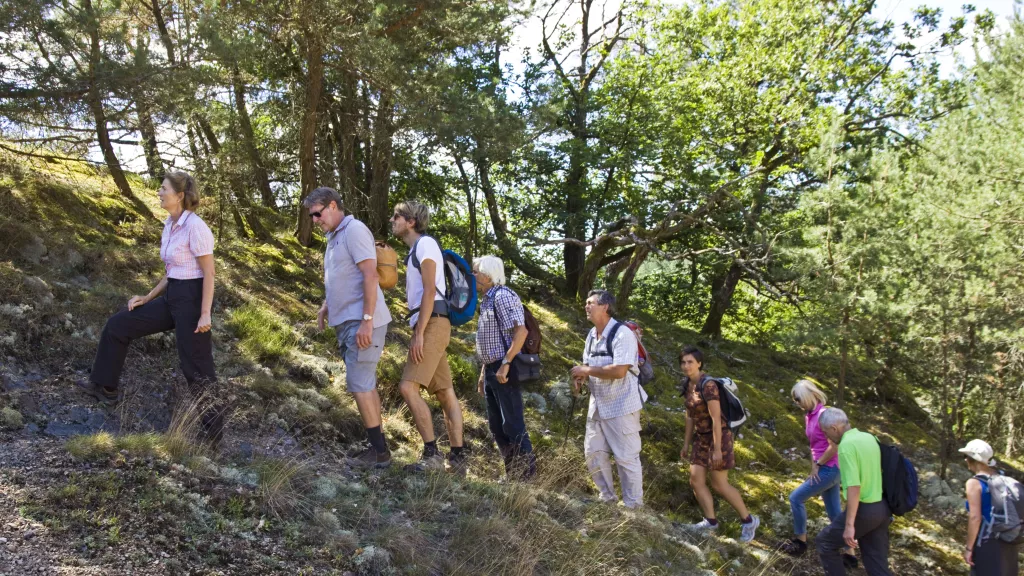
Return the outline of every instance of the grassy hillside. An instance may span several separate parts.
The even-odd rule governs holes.
[[[802,416],[789,399],[789,388],[798,377],[813,377],[828,391],[836,377],[836,359],[780,353],[729,341],[709,347],[708,372],[736,379],[752,418],[737,444],[737,469],[731,476],[764,524],[754,544],[738,546],[739,525],[734,513],[719,501],[723,529],[712,539],[690,535],[677,525],[700,519],[685,467],[677,461],[684,430],[683,404],[676,388],[678,350],[699,336],[667,319],[642,317],[646,343],[657,359],[657,375],[643,419],[646,510],[635,512],[596,503],[581,453],[585,405],[569,415],[568,369],[581,354],[587,325],[579,306],[521,285],[545,333],[545,381],[528,387],[528,426],[538,454],[539,478],[531,484],[500,484],[500,458],[491,444],[476,383],[472,325],[455,329],[449,351],[472,457],[468,478],[405,473],[400,465],[378,473],[360,473],[345,466],[343,455],[357,448],[363,436],[355,406],[344,390],[343,366],[334,353],[334,334],[316,330],[313,320],[322,295],[321,251],[302,248],[283,230],[273,243],[258,245],[236,239],[221,223],[215,198],[199,210],[218,236],[214,339],[221,394],[234,408],[222,454],[204,454],[188,441],[196,428],[188,417],[171,420],[175,386],[180,384],[172,335],[152,336],[133,345],[122,382],[128,398],[113,414],[98,409],[73,390],[71,381],[89,367],[103,322],[135,293],[146,293],[160,277],[159,240],[161,221],[120,197],[104,175],[86,164],[37,162],[0,155],[0,527],[0,573],[135,574],[821,574],[812,555],[796,561],[774,554],[774,544],[791,533],[787,495],[809,471]],[[941,483],[931,472],[935,442],[911,389],[871,389],[874,375],[866,365],[854,367],[846,406],[856,426],[898,441],[919,466],[926,498],[918,512],[897,520],[892,529],[895,574],[967,574],[959,555],[963,517],[959,482]],[[378,375],[385,405],[384,428],[399,465],[414,461],[422,445],[396,390],[410,333],[393,323]],[[132,177],[137,196],[162,220],[151,183]],[[821,501],[810,501],[811,535],[824,524]],[[402,293],[387,293],[392,312],[405,312]],[[432,402],[440,443],[447,443],[438,406]]]

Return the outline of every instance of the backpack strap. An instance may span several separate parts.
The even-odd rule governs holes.
[[[406,260],[407,267],[410,263],[414,268],[419,271],[421,267],[421,263],[416,255],[416,249],[420,241],[424,238],[429,236],[425,235],[421,235],[414,244],[411,248]]]
[[[700,396],[702,401],[707,405],[707,401],[704,396],[704,385],[709,381],[715,381],[716,385],[720,383],[715,379],[706,374],[704,374],[701,378],[700,382],[697,385],[697,391]]]

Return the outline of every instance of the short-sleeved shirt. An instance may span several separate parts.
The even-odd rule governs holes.
[[[819,403],[814,409],[805,414],[805,432],[808,438],[812,454],[812,458],[817,462],[828,449],[830,444],[827,437],[820,427],[818,422],[820,415],[825,409],[825,405]],[[833,467],[838,466],[838,454],[835,454],[825,465]]]
[[[476,336],[476,348],[477,354],[483,364],[490,364],[503,358],[507,353],[513,339],[514,330],[518,326],[525,326],[525,317],[524,308],[520,298],[513,290],[504,286],[492,286],[482,298]]]
[[[415,254],[421,265],[427,260],[432,260],[436,263],[435,272],[435,301],[444,301],[445,283],[442,251],[438,242],[430,236],[421,236],[414,245]],[[406,273],[407,304],[410,311],[421,307],[423,293],[422,275],[419,269],[412,265],[410,260]],[[419,313],[411,315],[409,322],[409,326],[415,326]]]
[[[214,237],[209,227],[199,216],[186,209],[175,222],[170,217],[165,222],[161,240],[161,258],[165,264],[166,276],[172,279],[185,280],[203,278],[203,273],[198,263],[198,257],[212,254],[214,247]]]
[[[327,233],[327,246],[324,259],[324,269],[325,289],[328,312],[328,324],[333,327],[351,320],[362,320],[364,312],[364,276],[357,264],[366,260],[376,260],[376,251],[372,234],[366,225],[348,214],[333,231]],[[392,319],[386,304],[382,290],[378,285],[372,325],[376,328],[388,324]]]
[[[589,377],[591,396],[589,405],[588,418],[595,420],[609,419],[628,414],[642,409],[643,403],[637,379],[638,367],[638,350],[637,341],[632,331],[624,326],[617,331],[612,343],[612,356],[603,355],[607,350],[606,340],[609,336],[613,327],[618,321],[612,318],[599,336],[593,327],[587,336],[583,359],[583,365],[598,367],[629,365],[629,369],[623,378],[615,379],[608,379]]]
[[[699,383],[695,384],[691,389],[689,379],[684,377],[685,403],[687,417],[694,422],[694,433],[702,435],[710,435],[713,431],[713,420],[706,402],[713,401],[720,401],[720,393],[717,383],[709,378],[704,380],[702,397]],[[728,428],[728,421],[724,418],[720,418],[720,426],[723,430]]]
[[[842,436],[838,449],[838,458],[841,476],[843,496],[847,498],[848,488],[856,486],[860,486],[860,502],[865,504],[879,502],[882,498],[882,477],[880,449],[877,440],[873,435],[851,428]]]

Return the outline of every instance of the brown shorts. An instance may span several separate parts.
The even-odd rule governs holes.
[[[413,363],[411,359],[407,360],[402,377],[403,381],[415,382],[432,394],[436,394],[441,391],[453,387],[453,383],[447,356],[447,348],[451,335],[451,325],[447,317],[431,317],[428,322],[424,334],[423,359],[418,363]]]
[[[690,459],[691,464],[701,466],[709,470],[728,470],[735,467],[735,460],[733,442],[733,436],[731,432],[728,428],[723,428],[721,437],[722,455],[722,461],[721,466],[713,469],[711,463],[714,443],[712,434],[694,434],[693,438],[692,455]]]

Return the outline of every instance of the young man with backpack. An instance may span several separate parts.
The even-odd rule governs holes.
[[[958,451],[965,456],[966,464],[973,476],[966,483],[967,504],[969,515],[966,545],[962,556],[971,568],[971,576],[1015,576],[1019,573],[1018,557],[1019,545],[1024,536],[1024,529],[1021,525],[1022,498],[1022,485],[1014,479],[1001,474],[995,467],[992,447],[981,439],[974,439]]]
[[[526,427],[521,384],[533,375],[531,370],[521,367],[520,352],[524,352],[529,336],[527,317],[528,312],[516,292],[507,287],[503,263],[498,257],[489,255],[476,258],[473,265],[478,291],[482,295],[476,337],[476,351],[482,365],[477,389],[486,400],[489,427],[503,457],[507,478],[527,480],[536,474],[536,461]],[[539,333],[532,338],[537,342],[532,354],[539,352]]]
[[[642,483],[640,417],[644,396],[637,382],[637,340],[629,329],[618,330],[620,323],[612,317],[614,312],[614,296],[605,290],[591,290],[586,301],[585,309],[588,320],[594,324],[586,339],[582,364],[570,369],[577,393],[584,381],[588,382],[591,393],[584,442],[584,452],[588,468],[597,487],[602,501],[613,502],[618,500],[615,491],[610,457],[614,456],[619,473],[623,504],[628,508],[642,507]]]
[[[883,495],[883,477],[881,447],[874,436],[851,427],[846,414],[838,408],[826,408],[818,418],[819,426],[833,444],[838,446],[838,457],[842,488],[847,504],[846,509],[818,534],[816,542],[820,560],[827,576],[844,576],[845,568],[840,553],[844,547],[853,548],[859,544],[864,568],[869,576],[891,576],[888,560],[889,544],[888,530],[893,512]]]
[[[735,467],[732,427],[738,427],[745,419],[745,414],[732,389],[723,384],[727,379],[709,377],[703,370],[704,358],[701,349],[690,346],[679,352],[680,367],[684,375],[683,383],[686,411],[686,424],[684,446],[680,454],[681,461],[690,461],[690,483],[704,518],[699,523],[688,525],[687,529],[697,532],[710,532],[718,529],[713,497],[708,487],[709,475],[712,488],[734,508],[741,518],[741,542],[748,542],[754,539],[760,521],[757,516],[750,514],[739,491],[729,483],[727,471]],[[732,407],[739,407],[734,413]]]
[[[464,475],[466,468],[466,455],[463,450],[463,421],[461,407],[455,393],[446,351],[451,337],[451,325],[446,298],[445,262],[440,245],[434,238],[425,235],[429,219],[429,208],[419,202],[409,201],[396,204],[391,220],[392,232],[411,248],[406,270],[407,303],[410,311],[409,323],[413,328],[413,336],[409,346],[409,356],[399,388],[424,442],[424,448],[420,460],[410,468],[418,471],[444,468],[444,460],[437,447],[430,410],[420,393],[421,386],[436,397],[444,414],[451,448],[448,464],[451,471]]]
[[[381,428],[381,404],[376,385],[376,371],[384,345],[388,325],[392,319],[378,281],[376,251],[372,234],[365,224],[344,212],[341,196],[333,188],[321,187],[312,191],[303,202],[313,220],[326,235],[327,246],[324,259],[325,300],[317,315],[318,328],[323,331],[325,324],[335,328],[339,352],[346,366],[346,388],[355,400],[371,446],[349,461],[355,466],[383,468],[391,464],[391,455]]]

